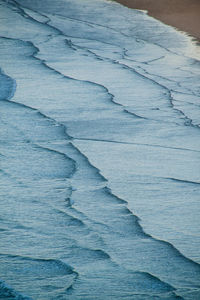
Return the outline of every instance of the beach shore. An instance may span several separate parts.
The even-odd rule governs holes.
[[[200,41],[200,1],[198,0],[139,0],[115,0],[118,2],[128,7],[136,9],[147,10],[149,15],[154,17],[160,20],[166,24],[173,26],[182,31],[186,32]]]

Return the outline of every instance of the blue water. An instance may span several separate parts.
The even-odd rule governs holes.
[[[199,205],[200,193],[200,88],[200,62],[197,49],[189,37],[139,11],[126,8],[116,3],[102,0],[62,0],[56,1],[0,0],[0,161],[0,299],[53,299],[93,300],[116,299],[192,299],[200,299]]]

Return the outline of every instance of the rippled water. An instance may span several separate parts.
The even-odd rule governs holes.
[[[182,34],[139,11],[131,10],[113,2],[97,0],[68,0],[50,1],[28,0],[6,1],[0,0],[0,125],[1,131],[0,154],[1,163],[0,240],[0,299],[137,299],[200,299],[199,209],[200,189],[200,61],[196,58],[187,56],[191,48],[190,38]]]

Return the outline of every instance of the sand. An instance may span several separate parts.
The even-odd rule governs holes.
[[[115,0],[118,2],[131,8],[146,10],[148,11],[148,14],[160,20],[166,24],[173,26],[182,31],[186,32],[200,41],[200,0]]]

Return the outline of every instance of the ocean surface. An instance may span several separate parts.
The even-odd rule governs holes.
[[[119,300],[185,299],[200,300],[200,138],[200,56],[188,36],[148,16],[145,12],[129,9],[116,3],[102,0],[0,0],[0,186],[0,299],[21,300]]]

